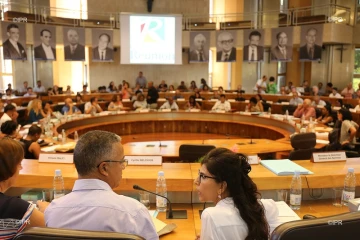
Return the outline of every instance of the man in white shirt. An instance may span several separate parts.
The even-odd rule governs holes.
[[[221,95],[220,96],[220,101],[217,101],[213,107],[212,106],[212,110],[219,111],[225,111],[227,112],[231,110],[231,106],[229,102],[225,100],[227,99],[226,98],[224,94],[223,94]]]
[[[35,92],[34,94],[32,87],[28,87],[27,89],[27,93],[24,94],[24,97],[36,97],[37,96]]]
[[[125,196],[116,194],[112,189],[117,188],[120,184],[122,177],[122,173],[125,169],[128,161],[124,159],[124,150],[119,136],[113,133],[95,130],[88,132],[81,137],[77,143],[73,154],[75,166],[78,173],[78,180],[76,180],[71,193],[52,201],[45,211],[45,222],[47,227],[91,231],[101,231],[118,232],[138,235],[148,240],[157,240],[159,239],[150,215],[145,206],[136,200]]]
[[[256,93],[264,94],[267,87],[267,82],[266,84],[267,78],[265,74],[262,78],[263,79],[258,79],[253,89]]]
[[[4,108],[4,113],[0,119],[0,127],[5,122],[10,120],[11,121],[16,121],[16,120],[18,116],[18,112],[17,114],[16,108],[15,106],[11,104],[7,104]]]
[[[172,97],[169,97],[167,101],[159,108],[162,109],[166,109],[177,110],[175,111],[179,110],[179,108],[176,102],[174,101]]]
[[[87,102],[84,107],[84,111],[86,115],[87,114],[95,115],[95,114],[103,111],[99,104],[98,103],[98,99],[96,97],[92,97],[90,100],[90,102]]]
[[[300,99],[296,91],[293,93],[293,98],[290,99],[289,104],[292,105],[296,105],[303,104],[303,100],[301,97]]]
[[[42,43],[38,46],[34,48],[34,51],[35,59],[44,60],[56,60],[56,53],[55,48],[53,48],[50,44],[52,37],[51,31],[47,29],[43,29],[40,33],[40,38]]]
[[[319,106],[326,106],[326,102],[322,100],[321,100],[319,96],[315,96],[313,99],[312,104],[312,106],[316,107]]]
[[[34,92],[38,93],[42,93],[46,92],[44,85],[43,87],[41,82],[39,79],[37,82],[37,86],[35,86],[33,90],[34,90]]]
[[[301,96],[301,93],[297,91],[295,86],[292,86],[291,89],[290,94],[289,92],[288,96],[293,96],[295,92],[296,92],[298,96]]]
[[[331,98],[344,98],[336,91],[339,90],[335,87],[333,87],[332,92],[329,96]]]
[[[23,87],[20,87],[18,91],[20,92],[18,93],[26,93],[28,88],[28,82],[26,81],[23,82]]]
[[[354,90],[352,84],[352,82],[350,82],[347,86],[347,87],[342,90],[341,95],[345,97],[343,98],[351,99],[353,94],[354,94]]]

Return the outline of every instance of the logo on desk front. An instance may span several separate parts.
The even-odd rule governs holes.
[[[342,225],[342,220],[329,220],[328,223],[328,225]]]

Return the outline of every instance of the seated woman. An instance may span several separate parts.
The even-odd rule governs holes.
[[[49,102],[46,102],[44,106],[43,111],[47,117],[48,115],[52,116],[53,112],[52,108],[51,107],[51,102],[47,101]]]
[[[140,93],[137,96],[137,100],[134,102],[133,107],[135,110],[146,109],[148,107],[147,100],[146,102],[144,94]]]
[[[11,120],[9,120],[5,122],[1,125],[0,131],[1,129],[0,135],[0,139],[7,138],[11,138],[13,139],[18,138],[17,129],[18,126],[16,122]]]
[[[131,99],[132,92],[130,88],[129,87],[129,83],[125,82],[122,89],[121,93],[122,95],[122,99]]]
[[[25,159],[39,159],[39,155],[41,151],[41,148],[37,141],[39,140],[42,132],[42,129],[36,125],[32,125],[29,129],[29,131],[25,139],[20,139],[20,141],[23,145],[25,155],[24,156]]]
[[[73,101],[77,104],[83,104],[84,102],[82,99],[82,98],[81,94],[77,94],[76,97],[75,101]]]
[[[206,85],[205,85],[202,90],[202,92],[210,92],[210,90],[208,86]]]
[[[226,148],[217,148],[210,151],[204,158],[201,163],[198,178],[194,181],[200,202],[214,202],[216,206],[207,208],[202,212],[201,219],[201,231],[200,240],[206,240],[211,239],[222,240],[237,239],[235,240],[252,239],[268,239],[270,234],[269,224],[276,221],[279,213],[273,200],[260,200],[260,194],[257,189],[256,185],[249,176],[251,169],[246,156],[242,154],[237,154]]]
[[[170,92],[175,91],[174,85],[170,85],[167,91]]]
[[[4,194],[7,190],[13,186],[18,176],[21,169],[22,169],[21,162],[24,157],[24,153],[23,148],[19,142],[11,139],[2,139],[0,142],[0,219],[7,219],[12,220],[12,224],[2,224],[0,231],[0,239],[12,239],[17,234],[26,228],[31,227],[45,227],[45,221],[43,212],[49,203],[38,201],[40,211],[36,209],[35,204],[30,203],[17,197],[11,197]]]
[[[118,94],[113,96],[112,100],[109,105],[108,108],[109,111],[114,111],[121,110],[123,109],[123,105],[121,100],[121,95]]]
[[[196,99],[194,95],[193,95],[189,97],[189,100],[185,106],[185,109],[201,109],[201,108],[200,104],[196,101]]]
[[[224,90],[222,86],[221,85],[218,89],[218,91],[219,95],[224,94],[225,94]]]
[[[195,92],[196,88],[197,89],[196,83],[193,79],[190,84],[189,91],[194,92]]]
[[[259,94],[257,94],[256,97],[257,103],[257,107],[258,107],[260,112],[264,112],[264,108],[262,102],[263,104],[263,99],[261,95]]]
[[[249,107],[247,108],[251,111],[249,112],[260,112],[260,109],[257,103],[258,103],[257,99],[255,97],[251,97],[249,103]]]
[[[110,93],[118,91],[117,90],[117,89],[113,81],[112,80],[109,84],[108,89],[107,87],[107,92],[111,92]]]
[[[53,88],[53,95],[59,95],[60,94],[59,87],[56,85],[54,85]]]
[[[356,122],[352,121],[352,116],[351,112],[348,109],[342,108],[338,111],[337,117],[340,122],[341,120],[340,137],[340,143],[344,148],[345,150],[350,143],[350,145],[356,142],[356,133],[359,127],[359,126]]]
[[[46,115],[43,110],[42,108],[42,104],[41,100],[37,99],[34,99],[32,102],[31,106],[29,110],[28,117],[29,115],[29,123],[37,122],[45,117],[46,117]]]
[[[49,87],[47,90],[48,97],[49,96],[53,96],[54,95],[53,88]]]
[[[331,105],[325,105],[321,110],[322,114],[318,119],[317,117],[317,122],[320,122],[327,125],[333,124],[334,120],[334,119],[331,113]]]

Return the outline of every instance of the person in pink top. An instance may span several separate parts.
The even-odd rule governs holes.
[[[316,113],[315,108],[311,106],[311,100],[309,99],[305,99],[302,105],[298,105],[298,106],[293,115],[295,117],[301,118],[304,116],[306,120],[309,120],[311,116],[314,120],[316,117]]]
[[[347,87],[342,90],[341,95],[345,97],[343,98],[352,99],[352,95],[354,94],[354,90],[352,84],[352,82],[350,82],[347,86]]]

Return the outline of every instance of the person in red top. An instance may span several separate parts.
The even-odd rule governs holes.
[[[293,115],[295,117],[301,118],[304,116],[306,120],[309,120],[311,116],[315,121],[316,116],[316,112],[314,107],[311,106],[311,100],[309,99],[305,99],[302,105],[298,105],[298,106]]]

